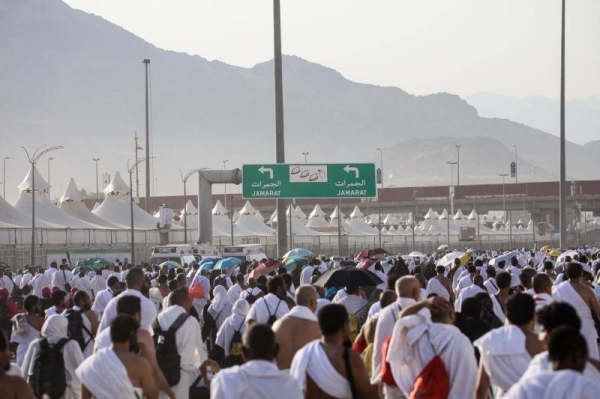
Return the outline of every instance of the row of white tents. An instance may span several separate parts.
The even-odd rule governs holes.
[[[52,202],[48,194],[49,185],[33,167],[19,186],[20,196],[12,206],[0,197],[0,228],[31,228],[33,177],[35,173],[35,209],[36,227],[44,229],[129,229],[131,219],[129,188],[117,171],[110,183],[104,190],[105,198],[90,211],[84,203],[75,181],[71,179],[57,205]],[[294,235],[306,236],[337,235],[339,218],[343,234],[361,236],[379,235],[379,227],[383,235],[421,235],[430,236],[450,234],[459,235],[462,227],[473,227],[481,234],[531,234],[533,230],[532,220],[525,224],[520,220],[516,224],[484,216],[480,218],[474,210],[467,216],[460,210],[450,217],[446,209],[439,214],[430,209],[422,221],[413,228],[414,220],[412,216],[403,218],[390,214],[385,215],[379,224],[379,215],[365,216],[357,205],[347,217],[337,207],[328,216],[318,203],[307,216],[299,206],[290,206],[287,210],[288,223],[291,218],[291,230]],[[230,218],[225,207],[218,201],[212,210],[213,226],[213,236],[230,236],[232,228],[234,236],[274,236],[277,228],[277,215],[276,210],[268,220],[248,202]],[[134,225],[137,230],[157,230],[159,220],[133,204]],[[183,215],[187,213],[187,229],[196,230],[198,223],[198,211],[189,200],[171,229],[183,229],[184,220]],[[594,220],[591,224],[600,223]]]

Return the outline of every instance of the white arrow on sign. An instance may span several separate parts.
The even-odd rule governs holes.
[[[257,170],[262,174],[268,172],[270,176],[270,177],[268,178],[273,179],[273,169],[271,168],[266,168],[263,166],[262,166]]]
[[[354,172],[355,176],[355,178],[359,179],[359,169],[356,167],[351,167],[348,165],[343,168],[343,169],[345,172],[350,173]]]

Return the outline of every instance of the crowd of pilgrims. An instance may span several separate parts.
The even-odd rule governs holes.
[[[0,280],[0,397],[5,398],[244,398],[457,398],[597,398],[600,393],[600,365],[598,347],[600,306],[595,290],[600,260],[596,252],[586,249],[560,263],[523,250],[522,257],[488,266],[489,253],[475,251],[467,261],[459,257],[449,266],[435,266],[436,254],[418,265],[408,264],[402,259],[374,261],[371,269],[383,282],[376,286],[322,287],[318,280],[327,270],[355,266],[351,263],[314,259],[290,273],[283,267],[255,278],[250,275],[259,262],[245,262],[233,269],[204,272],[195,262],[183,269],[143,265],[120,264],[100,270],[72,273],[65,259],[46,268],[30,267],[13,275],[6,271]]]

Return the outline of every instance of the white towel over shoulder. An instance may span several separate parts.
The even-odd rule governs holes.
[[[101,399],[110,399],[114,398],[129,399],[136,399],[134,387],[128,377],[126,368],[112,349],[113,348],[105,348],[97,352],[86,360],[76,369],[76,373],[79,378],[92,394],[94,398]]]

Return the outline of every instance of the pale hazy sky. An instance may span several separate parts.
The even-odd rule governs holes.
[[[444,91],[465,96],[485,91],[519,97],[537,95],[553,98],[559,98],[560,68],[560,0],[282,0],[282,53],[297,56],[336,69],[349,79],[360,82],[399,87],[413,94],[427,94]],[[272,0],[65,0],[70,6],[99,15],[161,48],[190,53],[240,66],[249,67],[272,58]],[[567,98],[581,98],[600,95],[600,50],[600,0],[577,0],[567,2]]]

